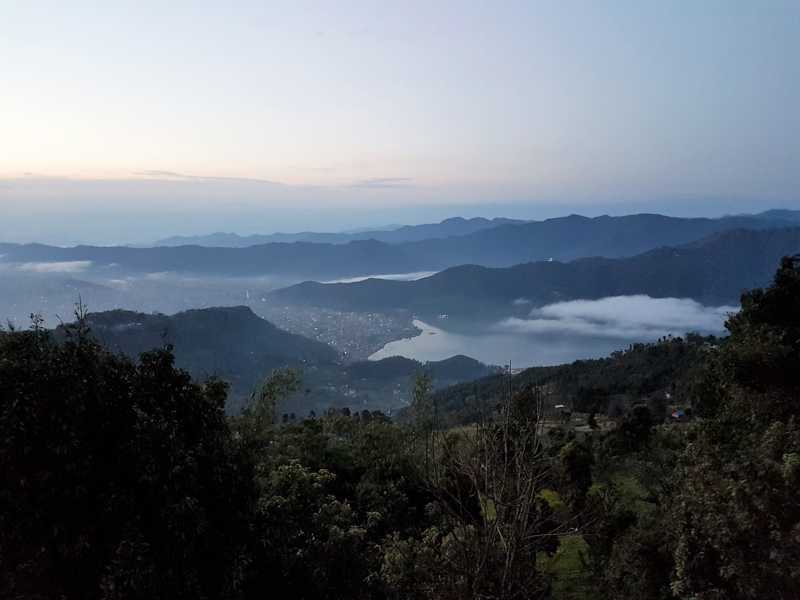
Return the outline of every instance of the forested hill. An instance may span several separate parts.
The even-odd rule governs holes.
[[[348,365],[346,371],[352,379],[367,379],[384,380],[400,378],[410,378],[420,373],[427,372],[435,381],[469,381],[498,372],[499,367],[492,367],[466,356],[457,355],[446,359],[424,363],[401,356],[394,356],[375,361],[362,361]]]
[[[234,392],[247,395],[257,382],[276,368],[289,366],[299,367],[311,364],[331,364],[338,361],[338,353],[326,344],[287,332],[254,314],[249,308],[240,306],[190,310],[173,315],[149,314],[118,310],[88,314],[87,321],[91,333],[103,346],[114,352],[119,352],[135,358],[143,352],[169,344],[173,346],[177,365],[201,380],[214,375],[231,382]],[[57,335],[64,335],[64,327],[57,329]]]
[[[508,268],[490,268],[468,265],[448,269],[431,277],[409,282],[369,279],[358,283],[328,284],[308,282],[273,292],[271,297],[277,301],[350,310],[382,310],[405,308],[421,315],[481,316],[489,318],[511,312],[515,301],[524,299],[527,307],[571,299],[593,299],[617,295],[646,294],[655,297],[691,298],[703,303],[716,305],[735,303],[743,290],[768,283],[775,265],[784,256],[800,252],[800,227],[769,230],[737,230],[718,234],[684,246],[659,248],[630,258],[587,258],[566,263],[553,261],[527,263]]]
[[[226,409],[233,414],[245,405],[251,393],[277,369],[292,368],[302,380],[302,389],[282,401],[281,410],[306,416],[312,410],[320,414],[331,407],[392,411],[407,402],[411,382],[417,374],[428,373],[434,386],[441,387],[486,376],[497,370],[467,356],[456,356],[443,360],[424,363],[401,357],[391,357],[381,360],[343,364],[337,352],[326,344],[284,331],[253,313],[248,307],[217,307],[180,312],[174,315],[146,314],[123,310],[90,313],[84,321],[89,334],[108,350],[137,360],[142,353],[170,345],[173,349],[177,366],[186,370],[200,382],[214,376],[232,385]],[[55,330],[55,338],[63,340],[72,326],[62,326]]]
[[[719,339],[691,334],[684,337],[668,338],[651,343],[634,344],[605,358],[576,361],[570,364],[529,368],[511,377],[504,373],[498,373],[470,382],[455,385],[436,391],[434,399],[444,424],[453,426],[477,421],[508,395],[508,391],[517,392],[531,386],[541,386],[547,390],[547,402],[549,406],[564,404],[574,411],[614,415],[621,414],[637,403],[646,403],[658,419],[663,418],[667,403],[687,406],[698,403],[693,394],[693,384],[698,373],[697,368],[716,349]]]
[[[732,217],[718,219],[678,218],[647,214],[589,218],[576,215],[537,222],[504,225],[478,231],[468,235],[393,244],[370,240],[361,240],[343,244],[321,244],[305,242],[266,244],[241,248],[218,248],[190,246],[142,248],[81,246],[62,248],[37,244],[0,244],[3,261],[15,263],[89,261],[93,267],[132,272],[162,272],[167,271],[234,276],[259,275],[287,275],[325,279],[348,276],[438,270],[463,264],[503,267],[523,262],[553,259],[562,261],[591,256],[618,257],[630,256],[662,246],[676,246],[719,232],[740,228],[760,229],[786,226],[786,218],[752,216]]]

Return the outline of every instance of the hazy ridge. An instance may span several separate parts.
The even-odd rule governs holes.
[[[762,230],[736,230],[714,235],[703,240],[682,246],[660,248],[627,258],[584,258],[569,262],[549,261],[520,264],[509,268],[491,268],[473,265],[455,267],[416,281],[391,281],[371,279],[355,283],[325,284],[307,282],[273,292],[270,297],[283,302],[352,310],[386,310],[405,308],[424,315],[476,316],[493,317],[515,310],[515,300],[525,301],[517,310],[527,310],[526,304],[538,305],[572,299],[595,299],[610,296],[644,294],[654,297],[690,298],[706,304],[735,303],[743,290],[768,283],[776,264],[782,256],[800,252],[800,228]]]

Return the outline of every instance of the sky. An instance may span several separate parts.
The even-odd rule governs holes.
[[[692,215],[712,215],[777,207],[800,208],[800,3],[795,0],[670,0],[453,1],[217,2],[51,2],[0,0],[0,241],[136,243],[171,235],[231,231],[244,234],[315,229],[325,231],[436,220],[455,215],[542,218],[575,212],[590,215],[645,211]]]

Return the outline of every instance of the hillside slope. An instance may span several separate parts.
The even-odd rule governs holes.
[[[471,382],[454,385],[435,391],[435,398],[443,424],[451,426],[474,422],[489,413],[510,391],[515,392],[534,386],[545,391],[545,410],[553,414],[555,405],[562,404],[575,411],[614,415],[626,410],[636,403],[647,403],[658,420],[663,418],[669,403],[686,406],[692,403],[692,378],[698,366],[719,342],[718,338],[687,335],[686,337],[670,338],[647,344],[637,344],[604,358],[576,361],[572,363],[555,366],[529,368],[511,377],[506,374],[494,374]]]
[[[627,258],[587,258],[565,263],[556,261],[526,263],[507,268],[489,268],[472,265],[459,266],[417,281],[392,281],[373,279],[348,284],[325,284],[307,282],[272,292],[270,297],[277,302],[311,305],[348,310],[372,311],[407,309],[424,316],[446,313],[452,316],[484,316],[488,318],[515,311],[515,303],[524,300],[523,308],[569,299],[592,299],[620,295],[645,294],[655,297],[691,298],[705,304],[735,303],[743,290],[768,283],[776,265],[782,256],[800,252],[800,228],[761,230],[739,230],[717,234],[700,241],[678,247],[665,247]]]
[[[289,367],[296,369],[302,377],[302,389],[282,404],[280,410],[305,415],[312,410],[320,414],[330,407],[391,411],[407,404],[413,379],[418,373],[429,372],[437,388],[489,375],[495,369],[463,355],[427,363],[394,356],[380,361],[365,361],[345,365],[340,363],[337,352],[325,344],[284,331],[256,315],[248,307],[218,307],[185,311],[174,315],[146,314],[123,310],[89,313],[87,320],[91,335],[107,349],[136,358],[142,353],[168,344],[173,346],[176,364],[200,380],[215,376],[231,383],[228,412],[237,412],[257,385],[276,368]],[[55,330],[57,338],[66,334],[63,326]]]
[[[171,316],[159,314],[146,314],[122,310],[116,310],[89,314],[87,321],[93,336],[109,350],[136,357],[141,353],[168,344],[173,346],[177,365],[200,379],[217,376],[231,383],[234,395],[248,394],[256,383],[276,368],[287,366],[300,367],[311,364],[333,364],[339,359],[336,351],[327,345],[284,331],[256,315],[248,307],[222,307],[184,311]]]

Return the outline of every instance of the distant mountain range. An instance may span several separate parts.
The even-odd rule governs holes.
[[[2,261],[22,263],[90,261],[93,268],[113,269],[132,272],[161,272],[168,271],[233,276],[275,275],[321,279],[340,277],[439,270],[462,264],[505,267],[524,262],[546,260],[567,261],[582,257],[601,256],[610,258],[632,256],[661,246],[676,246],[700,239],[715,233],[737,229],[762,229],[787,226],[798,213],[788,211],[771,211],[762,215],[725,217],[720,219],[678,218],[649,214],[589,218],[575,215],[545,221],[500,225],[463,235],[390,244],[370,239],[338,244],[302,242],[265,244],[240,248],[188,246],[144,248],[80,246],[64,248],[35,244],[0,244]]]
[[[399,225],[378,229],[368,229],[337,233],[310,232],[288,233],[258,234],[243,236],[233,233],[216,232],[208,235],[188,236],[174,236],[155,242],[154,246],[171,246],[194,245],[214,247],[245,247],[273,243],[311,242],[316,243],[342,244],[350,242],[371,239],[387,243],[398,243],[465,235],[486,229],[503,225],[524,223],[526,221],[504,218],[470,218],[455,217],[444,220],[439,223],[404,226]]]
[[[231,384],[231,395],[228,410],[237,411],[255,387],[276,368],[289,367],[301,370],[303,377],[303,391],[290,399],[282,409],[298,412],[304,417],[310,410],[322,411],[331,406],[391,410],[407,403],[412,378],[418,373],[428,372],[433,378],[437,388],[489,375],[497,370],[464,355],[427,363],[400,357],[390,357],[382,360],[341,364],[339,354],[328,345],[284,331],[256,315],[246,306],[189,310],[172,315],[148,314],[124,310],[115,310],[88,314],[87,320],[92,336],[109,350],[136,358],[143,352],[168,345],[172,345],[177,365],[201,381],[215,375]],[[66,329],[62,326],[55,330],[55,335],[63,338]]]
[[[800,227],[778,229],[725,231],[685,245],[660,248],[627,258],[585,258],[569,262],[549,261],[525,263],[508,268],[491,268],[469,265],[450,268],[430,277],[414,281],[394,281],[371,279],[355,283],[326,284],[307,282],[272,292],[270,298],[276,302],[358,311],[384,311],[403,308],[428,317],[445,313],[453,317],[489,319],[519,311],[529,311],[532,306],[573,299],[594,299],[618,295],[645,294],[655,297],[691,298],[706,304],[735,303],[744,289],[768,284],[782,256],[800,253]]]
[[[362,229],[341,233],[311,232],[260,234],[242,236],[235,233],[218,232],[206,235],[186,236],[174,236],[156,241],[153,246],[171,246],[191,245],[213,247],[244,247],[274,243],[310,242],[317,243],[342,244],[354,241],[373,240],[394,244],[468,235],[476,232],[506,225],[518,225],[536,222],[532,221],[498,217],[490,219],[480,217],[467,219],[460,217],[452,217],[438,223],[415,225],[394,225],[376,229]],[[775,226],[782,225],[800,224],[800,211],[774,209],[754,215],[739,215],[722,217],[727,220],[754,217],[762,221],[771,221]]]

